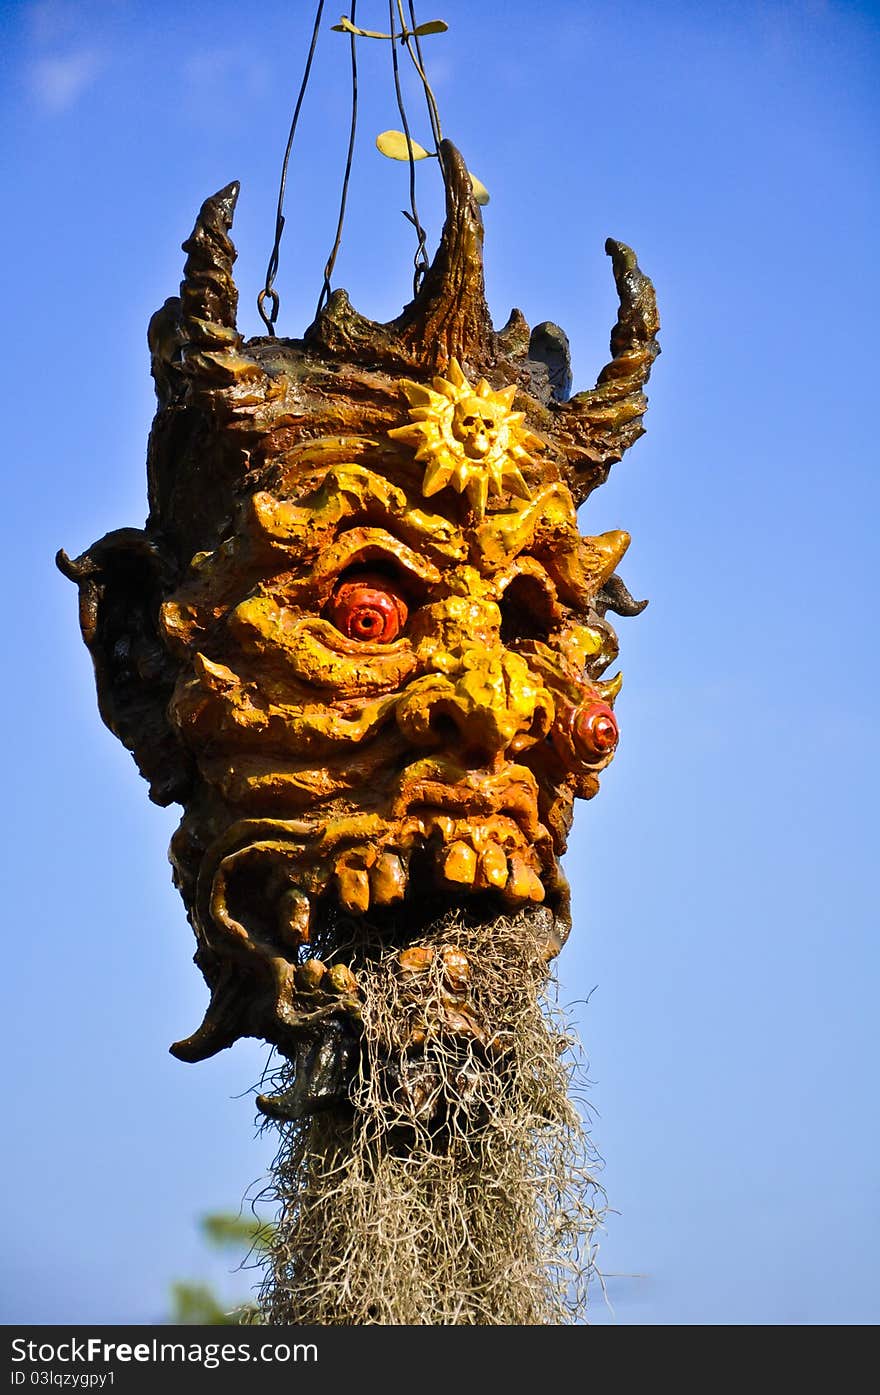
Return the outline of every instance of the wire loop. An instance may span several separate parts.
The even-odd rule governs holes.
[[[409,125],[401,86],[398,55],[395,41],[399,38],[404,41],[403,35],[398,35],[396,31],[395,0],[389,0],[389,25],[391,33],[390,43],[395,91],[398,108],[406,139],[409,159],[409,190],[411,214],[407,216],[414,226],[417,236],[417,248],[414,256],[413,295],[417,295],[430,264],[427,252],[427,235],[420,221],[416,201],[416,173]],[[399,0],[396,1],[404,34],[406,29]]]
[[[317,304],[316,319],[331,296],[331,279],[341,245],[353,159],[358,113],[358,78],[356,41],[358,36],[390,40],[395,93],[408,149],[410,212],[404,214],[416,230],[417,246],[414,257],[413,293],[417,295],[430,264],[427,249],[427,234],[420,221],[416,201],[416,174],[413,147],[401,84],[397,44],[405,48],[422,82],[438,161],[445,181],[446,177],[441,150],[442,134],[436,100],[426,75],[415,13],[414,0],[408,0],[410,23],[406,21],[402,0],[389,0],[390,35],[373,34],[356,28],[356,0],[352,0],[350,18],[333,27],[349,33],[351,64],[351,117],[348,148],[343,180],[335,239],[324,269],[323,282]],[[281,238],[286,224],[283,211],[289,164],[300,114],[312,67],[325,1],[318,0],[310,45],[283,158],[276,212],[275,235],[267,266],[265,283],[257,297],[257,309],[269,336],[274,338],[281,298],[273,286],[279,265]]]
[[[273,286],[279,263],[280,243],[285,223],[283,208],[289,163],[300,113],[309,79],[324,6],[324,0],[318,0],[310,46],[289,133],[283,160],[276,214],[275,236],[267,267],[265,284],[257,299],[257,309],[270,337],[275,337],[275,328],[280,300]],[[264,310],[265,299],[272,299],[273,311],[268,316]]]
[[[317,317],[329,299],[331,291],[331,278],[341,244],[352,164],[357,124],[358,98],[356,35],[352,32],[350,36],[350,44],[352,99],[350,133],[335,240],[325,267],[323,284],[319,297],[315,317]],[[351,21],[354,27],[356,15],[356,0],[352,0]]]

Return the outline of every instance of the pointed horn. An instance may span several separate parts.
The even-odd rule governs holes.
[[[148,448],[149,528],[162,531],[173,551],[186,558],[207,546],[230,507],[224,490],[231,475],[244,470],[250,414],[269,393],[267,374],[246,348],[236,326],[238,293],[231,273],[237,253],[229,236],[239,189],[237,180],[203,202],[191,236],[182,245],[187,254],[179,296],[170,298],[152,318],[147,334],[158,403]],[[222,429],[233,420],[240,429],[234,446]],[[206,480],[224,481],[224,487],[208,488]],[[205,429],[205,407],[212,423],[209,433]]]
[[[181,310],[184,328],[194,330],[193,342],[198,342],[200,328],[205,323],[235,331],[238,295],[231,270],[238,254],[229,236],[240,187],[238,181],[233,181],[203,203],[192,234],[181,246],[187,255],[180,291]]]
[[[230,1046],[243,1034],[243,1025],[247,1004],[247,991],[241,983],[230,983],[228,974],[222,976],[212,992],[211,1000],[200,1026],[189,1036],[173,1043],[169,1048],[170,1053],[179,1060],[188,1063],[196,1063],[207,1059]]]
[[[598,593],[615,571],[631,542],[631,536],[626,532],[619,529],[596,536],[585,536],[581,538],[581,546],[584,571],[592,590]]]
[[[608,238],[604,248],[611,258],[619,300],[618,318],[611,335],[612,360],[602,369],[594,389],[577,394],[559,410],[558,421],[569,466],[569,480],[576,502],[580,503],[605,480],[611,467],[644,432],[642,420],[648,404],[643,390],[660,349],[656,337],[660,327],[653,284],[639,268],[634,251],[622,243]]]
[[[623,617],[632,617],[641,613],[646,607],[648,603],[647,599],[639,601],[634,599],[623,581],[618,575],[613,574],[605,581],[596,598],[596,608],[602,616],[609,610]]]
[[[446,218],[439,247],[418,294],[392,326],[402,342],[418,359],[437,371],[444,371],[452,358],[456,358],[472,372],[486,363],[490,356],[492,328],[485,297],[483,267],[483,225],[480,210],[474,198],[469,172],[460,153],[452,143],[444,140],[439,147],[446,191]]]
[[[613,707],[614,703],[622,688],[623,684],[623,674],[619,671],[611,680],[599,680],[596,685],[603,699]]]
[[[238,293],[231,272],[237,253],[229,236],[240,186],[235,180],[203,203],[191,235],[182,245],[187,255],[179,297],[170,298],[151,320],[147,334],[160,409],[174,399],[182,390],[181,370],[191,377],[194,373],[204,377],[207,385],[213,386],[262,375],[256,365],[238,353],[242,341],[236,327]]]
[[[639,268],[635,253],[627,245],[608,238],[604,249],[611,258],[619,300],[618,319],[611,333],[610,347],[614,358],[600,373],[597,386],[613,381],[625,383],[629,391],[647,383],[654,360],[661,351],[656,339],[660,326],[653,284]]]

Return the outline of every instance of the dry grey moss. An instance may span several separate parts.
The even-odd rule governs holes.
[[[352,1091],[352,1108],[337,1108],[281,1128],[282,1142],[273,1167],[271,1193],[279,1205],[278,1223],[260,1302],[264,1322],[291,1324],[545,1325],[584,1321],[594,1253],[593,1237],[601,1216],[601,1192],[594,1178],[597,1158],[571,1096],[575,1043],[560,1011],[548,1001],[553,981],[543,957],[540,922],[525,914],[471,926],[451,915],[407,944],[463,949],[470,960],[472,1009],[497,1040],[494,1050],[440,1033],[428,1035],[421,1058],[434,1092],[433,1120],[429,1123],[398,1084],[414,1009],[396,965],[396,947],[369,933],[347,947],[346,959],[356,971],[363,995],[362,1060]],[[441,1006],[440,970],[425,976],[429,1019]]]

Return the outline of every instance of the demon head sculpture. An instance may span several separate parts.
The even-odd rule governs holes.
[[[244,1035],[262,1036],[302,1065],[311,1104],[338,1090],[339,1072],[357,1049],[358,984],[339,947],[363,921],[402,937],[401,973],[417,974],[405,935],[441,904],[539,908],[548,959],[559,949],[568,929],[566,886],[560,867],[575,797],[591,798],[618,742],[613,706],[621,678],[602,678],[618,651],[606,613],[639,611],[615,570],[630,540],[622,531],[587,538],[579,533],[575,510],[639,434],[658,325],[653,290],[626,246],[608,242],[620,299],[611,357],[595,388],[566,400],[569,375],[566,337],[552,324],[530,332],[518,311],[494,333],[483,294],[481,220],[460,155],[446,142],[442,149],[448,213],[439,251],[416,299],[390,325],[367,322],[338,290],[300,341],[239,336],[229,235],[238,186],[232,184],[204,204],[190,240],[181,293],[155,314],[148,333],[159,405],[149,446],[150,515],[145,529],[112,532],[74,561],[59,553],[59,566],[80,585],[82,633],[94,659],[102,717],[131,751],[157,802],[185,808],[170,852],[212,998],[202,1028],[171,1049],[185,1061],[205,1058]],[[467,1014],[467,967],[451,950],[447,979],[457,1030],[480,1033]]]

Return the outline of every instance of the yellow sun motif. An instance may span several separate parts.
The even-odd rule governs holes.
[[[417,448],[415,458],[427,462],[421,491],[427,498],[449,485],[460,493],[464,492],[478,517],[484,515],[490,487],[496,495],[506,491],[525,500],[532,498],[519,466],[534,463],[530,451],[543,449],[544,442],[524,426],[524,413],[510,411],[517,389],[513,385],[495,393],[484,378],[473,388],[454,357],[448,368],[449,378],[434,377],[433,389],[411,380],[402,379],[401,386],[410,404],[411,424],[389,430],[389,435]]]

